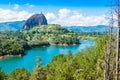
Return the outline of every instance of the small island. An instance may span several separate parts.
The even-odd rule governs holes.
[[[21,56],[25,55],[25,51],[32,48],[37,47],[49,46],[51,45],[64,46],[80,44],[80,38],[78,33],[71,30],[69,30],[65,28],[60,25],[56,24],[50,24],[46,25],[43,25],[37,26],[27,30],[15,31],[4,32],[0,32],[0,59],[2,59],[15,56]]]

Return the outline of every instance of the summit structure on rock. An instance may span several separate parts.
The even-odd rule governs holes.
[[[45,18],[44,14],[40,13],[42,14],[36,14],[32,15],[28,20],[27,19],[23,26],[23,30],[29,29],[33,27],[43,25],[47,25],[48,24],[47,21],[46,16]]]

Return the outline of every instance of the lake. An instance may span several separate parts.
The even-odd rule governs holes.
[[[42,64],[45,65],[50,63],[53,57],[59,54],[67,54],[67,53],[69,50],[74,54],[79,51],[83,50],[84,49],[88,46],[88,47],[90,46],[94,46],[94,44],[95,40],[84,40],[79,42],[81,42],[81,43],[80,45],[68,46],[64,47],[56,46],[50,46],[46,47],[34,48],[30,50],[26,51],[26,54],[28,54],[22,57],[17,57],[11,58],[0,60],[0,66],[6,73],[10,73],[12,71],[16,68],[20,68],[24,67],[25,68],[31,72],[32,72],[32,71],[34,68],[36,64],[36,60],[37,56],[40,56],[42,61]]]

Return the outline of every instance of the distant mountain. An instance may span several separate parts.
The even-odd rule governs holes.
[[[97,26],[64,26],[65,28],[76,31],[77,32],[105,32],[109,30],[107,26],[103,25],[99,25]],[[11,31],[21,30],[25,22],[26,21],[17,21],[13,22],[10,22],[0,23],[0,31],[10,31],[13,30]],[[115,33],[117,30],[117,29],[115,26],[113,30]]]
[[[42,14],[36,14],[32,15],[29,19],[28,18],[23,26],[24,31],[25,29],[29,29],[33,27],[43,25],[47,25],[48,24],[47,21],[46,16],[45,18],[44,14],[40,13]]]
[[[98,25],[96,26],[65,26],[65,28],[76,31],[77,32],[108,32],[109,31],[109,27],[104,25]],[[114,27],[113,30],[113,32],[116,32],[117,31],[117,27]]]
[[[12,31],[21,30],[23,25],[25,22],[26,21],[16,21],[14,22],[8,22],[0,23],[0,31]]]
[[[42,13],[40,14],[36,14],[30,17],[28,20],[24,21],[20,21],[8,22],[0,23],[0,31],[13,31],[25,29],[28,29],[35,26],[43,25],[47,25],[47,21],[44,15]]]

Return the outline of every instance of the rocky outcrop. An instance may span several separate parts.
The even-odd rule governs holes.
[[[48,24],[47,21],[46,16],[45,18],[44,14],[40,13],[42,14],[36,14],[32,16],[25,22],[23,26],[23,30],[29,29],[33,27],[43,25],[47,25]]]

